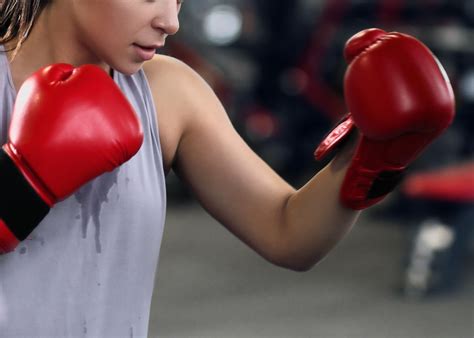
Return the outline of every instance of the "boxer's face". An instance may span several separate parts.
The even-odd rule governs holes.
[[[181,0],[70,0],[73,21],[78,32],[79,42],[98,58],[119,71],[127,74],[131,74],[137,71],[145,61],[153,55],[153,48],[157,48],[163,45],[167,36],[175,34],[179,28],[178,14],[181,6]]]

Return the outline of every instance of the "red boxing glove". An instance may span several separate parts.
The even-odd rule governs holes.
[[[131,158],[139,149],[142,143],[143,135],[139,120],[128,101],[106,72],[96,66],[88,65],[77,68],[64,64],[56,64],[39,70],[24,82],[18,93],[9,130],[9,139],[0,152],[0,185],[2,189],[0,193],[0,253],[10,251],[33,230],[55,203],[67,197],[85,183],[105,172],[111,171]]]
[[[340,194],[342,205],[357,210],[366,208],[382,200],[399,182],[403,171],[423,150],[430,143],[448,127],[454,118],[455,102],[452,88],[444,70],[436,58],[426,46],[411,36],[395,32],[387,33],[379,29],[368,29],[357,34],[347,41],[345,48],[345,58],[349,65],[346,71],[344,83],[346,102],[350,112],[342,123],[338,125],[316,149],[315,156],[318,160],[322,158],[342,142],[357,127],[360,133],[355,152],[343,182]]]

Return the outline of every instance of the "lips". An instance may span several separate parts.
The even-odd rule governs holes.
[[[159,48],[163,47],[164,44],[159,44],[143,45],[135,43],[134,45],[139,47],[143,49],[150,50],[152,49],[155,50]]]
[[[142,61],[146,61],[151,60],[154,56],[156,52],[156,50],[155,46],[142,46],[137,44],[133,44],[133,46],[137,55]]]
[[[134,45],[140,48],[148,51],[149,50],[154,50],[157,49],[151,46],[144,46],[136,44]]]

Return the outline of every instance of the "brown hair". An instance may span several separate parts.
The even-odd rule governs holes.
[[[5,44],[9,42],[16,41],[16,45],[10,48],[14,51],[13,56],[17,53],[21,46],[28,36],[35,21],[43,9],[52,0],[0,0],[0,44]]]

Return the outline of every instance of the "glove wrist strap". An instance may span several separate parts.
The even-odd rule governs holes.
[[[50,208],[38,195],[30,185],[2,148],[0,151],[0,221],[4,228],[8,228],[17,240],[22,241],[28,236],[47,214]]]

